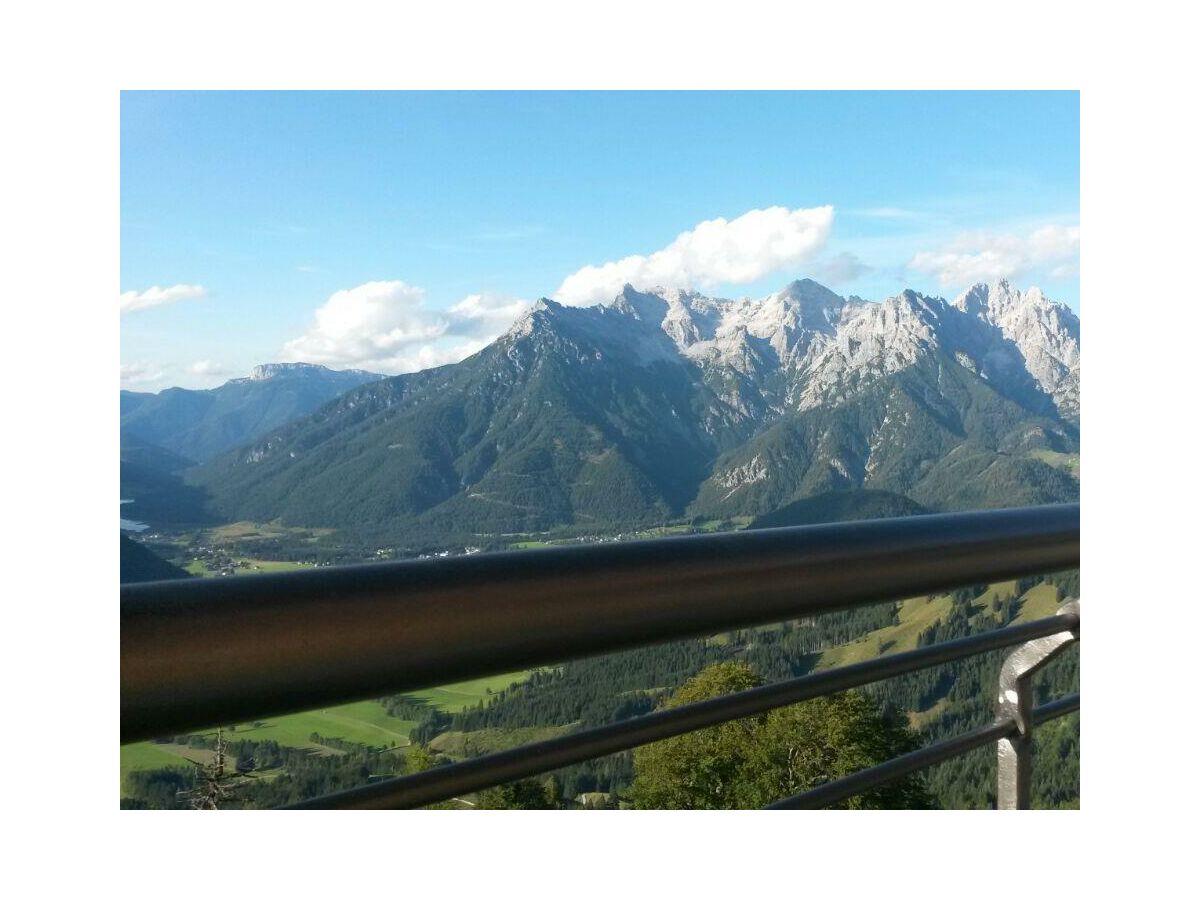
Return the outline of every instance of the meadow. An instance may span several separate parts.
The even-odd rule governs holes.
[[[825,669],[866,661],[884,655],[916,649],[921,632],[936,625],[947,617],[953,609],[953,599],[948,593],[900,601],[897,607],[898,623],[869,632],[858,640],[825,650],[820,655],[816,668]],[[993,605],[1008,600],[1018,611],[1012,623],[1026,622],[1053,615],[1058,607],[1058,595],[1054,586],[1047,583],[1039,584],[1018,596],[1016,581],[1009,581],[990,585],[972,604],[972,618],[978,621],[986,617],[997,618]]]
[[[229,557],[235,565],[232,570],[234,575],[244,575],[291,571],[312,567],[311,563],[279,560],[270,560],[244,556]],[[211,568],[209,562],[203,559],[192,559],[183,568],[190,574],[202,577],[211,577],[220,575],[220,571]]]
[[[281,745],[311,750],[315,753],[327,754],[340,752],[310,740],[312,734],[382,748],[402,750],[410,744],[409,734],[416,722],[390,716],[378,701],[371,699],[329,708],[235,724],[223,731],[226,740],[275,741]],[[523,671],[461,682],[414,692],[409,695],[449,714],[489,701],[496,692],[528,678],[529,672]],[[188,765],[188,760],[204,763],[211,759],[211,751],[189,748],[183,745],[143,742],[121,746],[121,783],[125,783],[126,773],[136,770]],[[195,733],[213,736],[215,729]]]

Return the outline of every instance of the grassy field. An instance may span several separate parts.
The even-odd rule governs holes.
[[[1051,584],[1042,584],[1034,587],[1023,596],[1020,601],[1020,611],[1014,622],[1026,622],[1054,615],[1058,607],[1058,597],[1057,592]]]
[[[530,671],[518,672],[467,681],[436,688],[412,692],[409,696],[425,700],[430,704],[446,712],[454,713],[482,702],[486,703],[492,694],[499,692],[505,688],[528,679]]]
[[[170,743],[162,744],[145,742],[121,747],[121,782],[124,786],[126,775],[133,770],[165,768],[169,767],[192,768],[192,763],[206,764],[211,762],[215,755],[211,750]],[[230,756],[230,765],[234,764],[234,758]]]
[[[225,733],[227,740],[277,741],[280,745],[324,750],[323,746],[310,742],[310,735],[315,732],[321,735],[371,746],[406,746],[409,742],[408,734],[415,723],[388,716],[382,705],[372,699],[342,706],[267,719],[254,723],[241,723]]]
[[[915,649],[920,632],[936,624],[952,610],[952,599],[947,594],[901,601],[898,607],[899,624],[872,631],[859,640],[832,648],[821,653],[817,668],[824,669],[866,661],[883,655]]]
[[[991,614],[993,603],[1017,599],[1017,581],[1008,581],[992,584],[977,598],[972,603],[975,615],[985,613]]]
[[[898,605],[899,624],[872,631],[856,641],[828,649],[821,654],[816,668],[825,669],[865,661],[887,654],[916,649],[918,637],[922,631],[940,622],[953,609],[950,595],[937,595],[901,601]],[[992,602],[1010,599],[1019,611],[1013,622],[1021,623],[1053,615],[1057,608],[1057,592],[1053,585],[1042,583],[1018,598],[1015,581],[993,584],[972,603],[975,617],[997,618]]]
[[[366,700],[337,707],[260,720],[258,724],[241,722],[225,734],[227,740],[274,741],[284,746],[307,748],[320,753],[337,752],[309,740],[312,733],[371,746],[404,747],[409,744],[409,734],[416,722],[391,717],[376,700]],[[457,712],[487,701],[494,693],[528,678],[530,672],[523,671],[463,682],[415,692],[411,696],[426,700],[430,705],[448,712]],[[209,751],[188,749],[179,745],[164,745],[145,742],[121,747],[121,781],[131,770],[159,768],[173,764],[186,765],[183,754],[204,762]]]
[[[310,563],[291,561],[268,560],[246,557],[238,557],[239,561],[251,567],[266,572],[291,571],[298,569],[311,567]]]
[[[1064,453],[1043,449],[1030,451],[1029,456],[1067,472],[1076,478],[1080,477],[1080,457],[1078,453]]]
[[[269,560],[242,556],[230,557],[241,565],[233,569],[234,575],[250,575],[274,572],[293,571],[312,567],[311,563],[292,561]],[[214,577],[220,574],[216,571],[209,569],[204,560],[193,559],[186,564],[185,570],[194,575],[205,577]]]
[[[278,539],[287,537],[312,540],[333,534],[335,530],[330,528],[300,528],[281,525],[277,522],[269,523],[256,523],[248,521],[240,521],[208,529],[202,534],[208,544],[221,544],[231,542],[251,540]]]
[[[1015,580],[993,584],[973,602],[973,608],[977,616],[987,615],[995,618],[994,603],[1010,600],[1018,611],[1012,622],[1021,623],[1055,615],[1058,605],[1058,594],[1053,585],[1046,583],[1037,585],[1019,597]]]

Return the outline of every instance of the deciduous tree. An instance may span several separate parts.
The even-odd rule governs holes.
[[[637,808],[714,809],[756,808],[824,782],[882,762],[916,747],[916,740],[904,724],[880,713],[874,704],[862,694],[850,692],[834,696],[817,698],[797,705],[738,720],[653,744],[635,751],[632,796]],[[731,662],[710,666],[688,681],[665,702],[664,707],[674,707],[757,686],[762,680],[745,663]],[[929,808],[933,803],[920,777],[912,777],[840,804],[842,808]]]

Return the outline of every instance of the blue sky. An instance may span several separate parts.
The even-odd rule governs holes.
[[[683,281],[720,296],[763,296],[796,277],[812,276],[844,294],[880,299],[907,287],[951,298],[971,282],[1005,276],[1022,288],[1035,284],[1078,310],[1079,102],[1073,93],[163,93],[123,93],[121,125],[122,385],[142,390],[218,384],[258,363],[288,358],[396,371],[453,360],[495,337],[527,301],[546,295],[581,303],[603,296],[613,279]]]

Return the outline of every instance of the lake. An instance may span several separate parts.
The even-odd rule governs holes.
[[[120,527],[121,531],[140,532],[145,530],[149,527],[146,523],[130,519],[120,518]],[[123,505],[134,502],[131,500],[123,499],[119,502]]]

